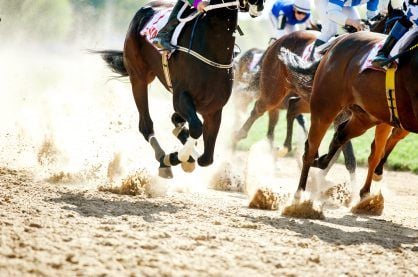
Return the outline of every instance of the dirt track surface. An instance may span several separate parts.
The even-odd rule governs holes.
[[[418,276],[418,222],[417,218],[418,202],[418,176],[407,173],[388,172],[385,180],[391,196],[386,198],[384,215],[378,217],[364,217],[353,215],[344,209],[325,210],[326,221],[284,218],[276,211],[263,211],[248,208],[248,198],[243,194],[210,190],[200,193],[174,193],[168,196],[152,198],[119,195],[99,191],[95,188],[74,184],[52,184],[42,181],[34,181],[30,172],[0,168],[0,275],[47,275],[52,276],[75,275],[128,275],[133,274],[153,276],[169,275],[256,276],[311,275],[333,276],[348,275],[371,275]],[[297,168],[294,159],[285,159],[290,168]]]

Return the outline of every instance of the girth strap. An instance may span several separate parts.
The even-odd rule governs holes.
[[[164,75],[166,80],[167,86],[170,92],[173,93],[173,91],[171,79],[170,72],[168,64],[168,60],[170,53],[167,51],[163,51],[162,54],[162,64]]]
[[[398,128],[403,128],[399,118],[396,100],[395,83],[395,77],[396,67],[391,67],[387,69],[386,74],[386,78],[385,82],[386,88],[386,94],[390,115],[390,119],[391,123],[395,125]]]

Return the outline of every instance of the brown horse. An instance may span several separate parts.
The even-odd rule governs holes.
[[[100,52],[113,70],[124,76],[129,76],[132,87],[133,96],[139,113],[139,130],[154,150],[156,160],[160,163],[159,176],[167,178],[172,178],[171,166],[181,164],[185,171],[193,171],[195,158],[200,166],[207,166],[212,164],[215,144],[221,122],[222,111],[231,94],[233,76],[232,61],[234,46],[234,33],[237,27],[238,9],[243,6],[247,12],[249,5],[253,5],[251,12],[255,9],[261,11],[264,0],[249,0],[248,2],[227,0],[212,0],[206,13],[197,15],[193,20],[187,22],[178,40],[178,45],[186,50],[173,52],[168,62],[168,67],[170,71],[172,88],[174,113],[172,119],[175,126],[174,133],[185,146],[177,152],[165,154],[154,134],[153,123],[150,116],[148,105],[148,85],[157,77],[166,88],[171,88],[163,69],[162,54],[140,34],[141,29],[158,10],[171,5],[167,2],[151,2],[139,10],[132,20],[126,37],[123,51],[104,51]],[[197,140],[203,133],[204,151],[200,157],[196,153],[195,147]],[[192,11],[186,11],[185,16],[189,15]],[[203,123],[197,115],[201,114]],[[187,121],[189,129],[184,126]]]
[[[368,69],[360,72],[361,65],[374,45],[386,37],[373,33],[360,32],[355,34],[349,35],[339,40],[323,57],[318,66],[313,63],[312,68],[317,67],[313,87],[310,105],[311,111],[311,125],[305,147],[302,172],[296,197],[300,196],[300,192],[306,188],[306,183],[310,167],[327,168],[329,163],[338,149],[349,140],[362,134],[368,129],[376,125],[375,139],[372,145],[372,151],[369,161],[368,174],[364,185],[360,192],[360,196],[364,197],[369,194],[373,174],[384,153],[387,139],[393,126],[398,127],[391,118],[385,91],[385,73]],[[418,133],[418,81],[414,78],[410,78],[418,71],[418,52],[416,48],[400,57],[395,80],[396,102],[400,123],[405,130],[401,132],[400,137],[408,132]],[[337,115],[346,108],[352,111],[352,116],[345,122],[339,126],[332,140],[327,154],[317,159],[318,148],[329,126]],[[418,36],[415,36],[412,45],[418,44]]]
[[[396,21],[401,18],[404,14],[402,9],[394,9],[389,1],[388,8],[388,12],[385,16],[380,14],[373,18],[370,22],[366,21],[366,25],[374,32],[388,34],[391,29]],[[287,129],[286,138],[284,144],[284,150],[291,151],[292,144],[293,122],[298,115],[302,113],[309,113],[309,104],[305,101],[295,99],[289,103],[287,110]],[[353,27],[349,26],[344,26],[344,28],[348,33],[352,33],[356,31]],[[383,169],[383,163],[382,165],[382,171]]]
[[[235,66],[234,81],[234,85],[232,97],[236,113],[235,118],[237,121],[237,125],[242,123],[238,121],[244,116],[250,103],[256,100],[260,97],[260,83],[261,67],[264,56],[265,50],[257,48],[251,48],[244,53],[236,62]],[[287,122],[288,130],[284,146],[290,148],[291,148],[291,139],[293,128],[293,122],[295,118],[302,128],[305,134],[307,134],[304,118],[302,114],[306,109],[301,108],[301,105],[309,106],[296,94],[292,92],[286,95],[279,107],[281,109],[287,109]],[[255,61],[257,55],[264,55],[257,61]],[[252,69],[255,62],[259,64],[256,65],[257,70]],[[292,110],[288,108],[292,106]]]
[[[309,112],[309,103],[311,91],[311,86],[308,82],[301,82],[293,78],[293,73],[281,60],[276,57],[282,47],[289,49],[301,56],[307,46],[315,40],[318,34],[317,32],[305,31],[298,31],[281,37],[270,46],[266,51],[263,58],[260,73],[260,84],[259,82],[260,95],[255,103],[250,115],[235,137],[236,141],[245,138],[254,122],[267,111],[269,112],[269,118],[267,136],[271,143],[274,141],[274,130],[278,120],[279,114],[279,109],[283,101],[290,92],[296,92],[302,99],[297,101],[299,105],[298,109],[305,112]],[[354,178],[356,163],[351,143],[349,142],[343,150],[345,154],[347,169]],[[291,138],[291,130],[289,133]]]

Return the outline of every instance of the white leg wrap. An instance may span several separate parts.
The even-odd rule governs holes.
[[[182,162],[186,162],[195,150],[195,145],[196,147],[197,140],[194,139],[189,137],[186,142],[182,149],[181,148],[178,152],[178,159]]]

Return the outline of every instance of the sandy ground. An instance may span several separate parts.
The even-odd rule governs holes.
[[[240,168],[228,172],[236,181],[235,188],[242,186],[243,174],[256,185],[264,185],[285,193],[294,192],[299,176],[298,164],[294,158],[282,158],[274,168],[262,144],[234,160],[223,152],[223,142],[230,141],[232,113],[225,112],[215,155],[217,164],[187,175],[176,169],[173,180],[165,182],[153,176],[148,190],[153,197],[121,195],[99,191],[98,187],[109,182],[109,173],[116,183],[138,169],[145,169],[155,175],[157,167],[151,149],[138,132],[138,117],[127,83],[109,81],[109,72],[98,58],[75,52],[63,51],[53,55],[43,48],[32,54],[10,49],[0,53],[0,58],[9,65],[0,69],[1,82],[0,121],[0,276],[44,275],[49,276],[99,275],[118,276],[134,275],[145,276],[310,276],[372,275],[418,276],[418,176],[409,173],[387,172],[381,186],[386,201],[383,215],[376,217],[352,215],[347,208],[325,209],[326,220],[291,219],[281,216],[280,212],[248,209],[249,197],[242,193],[208,189],[218,169],[225,169],[225,160]],[[166,150],[180,145],[170,134],[172,127],[169,121],[172,109],[168,93],[158,93],[161,88],[153,87],[150,105],[157,135]],[[338,164],[327,177],[337,183],[347,179],[345,170]],[[364,180],[365,170],[359,169],[358,181]]]
[[[56,276],[71,275],[135,275],[158,276],[162,275],[217,276],[230,276],[235,275],[252,276],[315,275],[339,276],[343,275],[418,276],[418,222],[417,218],[418,176],[407,173],[388,172],[385,179],[390,196],[386,198],[384,215],[377,217],[364,217],[351,214],[345,209],[325,209],[326,220],[322,221],[286,218],[276,211],[263,211],[248,208],[248,199],[244,194],[209,190],[202,192],[175,192],[165,196],[152,198],[119,195],[100,191],[85,185],[54,184],[33,180],[30,172],[0,168],[0,276],[19,276],[28,274]],[[293,159],[285,158],[286,171],[298,167]]]

